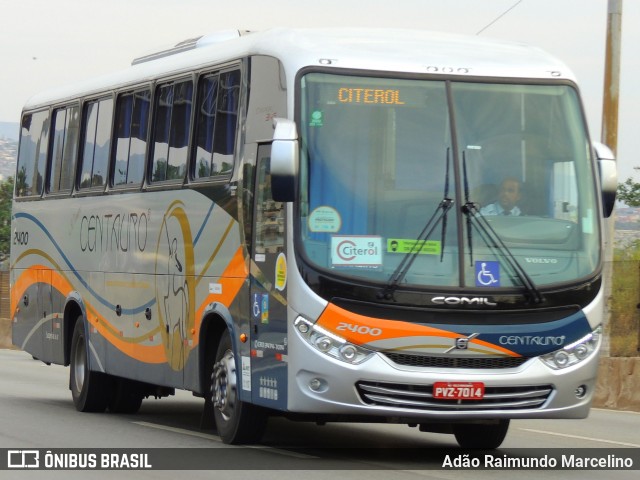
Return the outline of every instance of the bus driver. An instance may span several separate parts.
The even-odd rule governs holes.
[[[521,197],[520,181],[512,177],[510,177],[503,180],[501,184],[498,196],[498,200],[481,208],[479,212],[483,215],[512,215],[517,216],[521,215],[521,211],[517,205],[517,204]]]

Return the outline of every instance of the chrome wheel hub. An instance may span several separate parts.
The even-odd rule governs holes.
[[[230,350],[227,350],[221,359],[214,364],[212,376],[212,399],[214,407],[219,411],[225,420],[229,420],[233,414],[233,410],[237,399],[236,370],[235,361],[233,354]]]

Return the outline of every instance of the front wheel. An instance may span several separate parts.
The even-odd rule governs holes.
[[[501,419],[497,423],[485,424],[453,424],[453,432],[458,443],[462,448],[477,449],[495,449],[499,447],[505,439],[510,423],[510,419]]]
[[[217,430],[224,443],[231,444],[242,444],[258,442],[262,436],[268,418],[266,413],[262,408],[240,401],[237,380],[237,360],[234,354],[230,335],[228,329],[222,336],[218,345],[212,370],[209,393],[213,404],[214,418]]]
[[[72,337],[70,361],[70,380],[69,384],[71,391],[74,404],[78,411],[87,412],[102,412],[106,409],[108,400],[108,378],[106,374],[99,372],[91,371],[89,368],[87,352],[87,336],[85,330],[84,320],[81,315],[76,321]]]

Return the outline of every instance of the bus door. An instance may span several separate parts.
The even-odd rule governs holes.
[[[266,144],[258,146],[254,196],[254,222],[251,257],[251,350],[251,363],[252,403],[279,409],[286,409],[287,375],[287,311],[286,300],[287,262],[285,244],[285,204],[274,201],[271,194],[270,165],[271,145]]]

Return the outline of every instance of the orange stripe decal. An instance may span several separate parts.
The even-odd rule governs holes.
[[[329,303],[317,322],[318,325],[352,343],[359,345],[364,345],[381,342],[388,340],[417,337],[433,337],[435,341],[443,338],[458,339],[462,334],[428,326],[397,320],[383,320],[352,313],[333,304]],[[497,354],[512,356],[521,356],[515,352],[482,340],[472,339],[468,350],[473,350],[471,345],[478,347],[485,347]],[[421,345],[425,347],[446,349],[454,344],[448,345]],[[419,345],[407,345],[407,349],[421,346]]]

